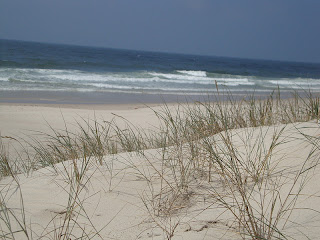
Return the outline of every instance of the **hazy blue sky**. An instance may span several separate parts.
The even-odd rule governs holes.
[[[136,49],[158,51],[238,57],[299,61],[320,62],[320,0],[0,0],[0,38],[83,45],[99,46],[115,48]]]

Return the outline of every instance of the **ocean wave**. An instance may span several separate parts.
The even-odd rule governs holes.
[[[27,82],[27,81],[14,78],[10,77],[9,79],[8,77],[8,81],[14,83]]]
[[[198,72],[194,75],[194,71],[189,71],[192,73],[186,75],[182,74],[172,73],[150,72],[146,71],[122,73],[110,72],[105,73],[103,72],[87,72],[76,70],[43,69],[35,69],[17,68],[11,69],[7,68],[0,70],[0,77],[3,79],[8,78],[30,80],[35,80],[47,82],[61,82],[65,81],[72,82],[108,82],[147,83],[155,82],[159,83],[188,84],[214,84],[215,81],[232,85],[252,85],[248,78],[235,76],[236,78],[217,76],[219,77],[208,77]]]
[[[206,77],[207,75],[206,71],[199,71],[183,70],[177,70],[176,72],[192,76],[201,77]]]
[[[158,88],[154,88],[138,86],[122,86],[109,84],[99,83],[90,83],[92,84],[87,84],[87,86],[92,86],[96,87],[100,90],[104,89],[105,90],[111,89],[118,90],[138,90],[146,92],[151,91],[173,92],[181,92],[179,91],[188,92],[204,92],[209,90],[206,88],[195,89],[191,90],[188,88],[183,88],[165,87],[163,86]]]
[[[21,73],[28,74],[63,74],[63,73],[67,74],[82,73],[82,71],[78,70],[70,70],[54,69],[50,69],[32,68],[0,68],[0,74],[3,73],[17,74]]]
[[[3,81],[1,82],[5,82],[9,81],[7,77],[1,77],[0,75],[0,82]]]
[[[142,87],[132,86],[122,86],[109,84],[101,83],[92,83],[90,84],[86,84],[86,86],[93,86],[98,88],[113,89],[138,89],[142,90],[147,88]]]
[[[279,85],[285,89],[293,88],[310,87],[314,89],[320,88],[320,79],[297,78],[293,79],[286,78],[272,79],[260,78],[256,76],[245,76],[202,71],[174,70],[170,72],[150,71],[112,72],[92,72],[69,69],[54,69],[22,68],[12,68],[0,67],[0,89],[8,88],[29,89],[41,89],[47,86],[48,88],[57,90],[66,89],[70,90],[75,89],[85,89],[89,91],[125,90],[158,91],[180,91],[190,92],[215,91],[215,83],[233,90],[239,91],[249,89],[254,89],[257,91],[275,88]]]
[[[288,86],[295,85],[320,85],[320,79],[303,79],[300,78],[296,79],[286,79],[272,80],[268,81],[272,84],[277,85],[284,85]]]
[[[205,76],[200,76],[184,75],[172,73],[168,73],[154,72],[147,72],[148,75],[160,77],[165,79],[180,80],[187,80],[191,81],[202,80],[206,80],[209,79]]]

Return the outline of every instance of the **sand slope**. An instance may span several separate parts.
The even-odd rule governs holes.
[[[83,237],[98,239],[176,239],[241,239],[235,217],[216,200],[216,194],[228,193],[226,187],[215,177],[209,183],[205,174],[192,174],[187,191],[183,194],[175,195],[175,182],[173,173],[169,166],[163,164],[163,160],[169,157],[160,149],[152,149],[140,154],[134,152],[105,156],[101,165],[94,159],[80,159],[56,164],[54,168],[49,167],[32,172],[27,176],[23,174],[16,175],[16,182],[10,176],[0,180],[2,209],[6,206],[11,210],[8,214],[12,229],[17,230],[22,229],[16,222],[24,222],[32,239],[77,239]],[[320,239],[320,213],[319,183],[320,177],[317,165],[319,158],[317,146],[310,143],[310,137],[318,137],[320,133],[318,123],[310,122],[275,126],[232,130],[228,133],[243,162],[253,160],[255,155],[249,154],[260,144],[264,150],[261,155],[266,154],[276,133],[283,131],[270,159],[271,176],[266,176],[275,183],[280,183],[277,189],[281,194],[274,207],[276,210],[284,202],[287,194],[291,189],[297,172],[303,167],[310,170],[298,180],[292,193],[297,193],[302,183],[305,183],[295,204],[289,206],[277,225],[283,233],[296,239]],[[55,108],[35,107],[23,107],[23,112],[16,107],[2,107],[1,122],[2,134],[20,136],[25,129],[43,129],[43,118],[52,121],[53,127],[60,127],[64,124],[59,115],[60,110]],[[154,126],[155,120],[151,110],[146,108],[116,111],[116,113],[144,126]],[[63,110],[63,115],[68,122],[78,115],[85,114],[95,114],[88,110]],[[253,207],[257,203],[256,211],[258,215],[261,192],[252,192]],[[4,223],[5,214],[2,210],[0,224],[2,233],[8,232],[8,227]],[[222,134],[209,137],[223,149]],[[81,169],[88,162],[82,177],[76,181],[75,168]],[[272,195],[268,193],[264,199],[265,212],[269,208]],[[104,113],[104,119],[112,117],[111,111],[95,111],[96,116]],[[24,232],[15,233],[16,239],[26,239]],[[262,187],[265,194],[272,184]],[[248,188],[252,180],[248,176]],[[16,117],[20,114],[28,117]],[[187,151],[183,157],[188,158]],[[313,155],[309,156],[314,148]],[[312,143],[318,143],[313,139]],[[168,211],[168,203],[171,207]],[[20,210],[24,207],[24,213]]]

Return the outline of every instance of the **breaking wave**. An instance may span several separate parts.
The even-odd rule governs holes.
[[[116,91],[120,90],[131,91],[158,92],[171,93],[169,92],[180,93],[197,93],[215,91],[215,86],[216,82],[220,86],[225,86],[230,90],[242,91],[250,89],[263,90],[273,89],[279,86],[289,89],[304,88],[309,88],[320,89],[320,83],[319,79],[296,78],[292,79],[286,78],[271,79],[254,76],[247,76],[217,73],[202,71],[176,70],[170,72],[146,71],[116,72],[92,72],[77,70],[22,68],[0,68],[0,85],[1,89],[19,90],[37,90],[74,91]]]

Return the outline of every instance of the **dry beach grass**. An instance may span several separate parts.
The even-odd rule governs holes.
[[[315,239],[320,233],[318,172],[319,154],[319,99],[308,92],[302,97],[295,93],[291,99],[282,99],[278,90],[262,101],[250,95],[240,101],[235,101],[230,93],[225,94],[226,101],[219,101],[223,92],[217,92],[217,101],[178,104],[173,106],[164,105],[160,108],[146,109],[153,112],[155,119],[152,126],[140,126],[117,114],[113,114],[111,119],[89,119],[78,117],[71,126],[64,120],[61,128],[51,127],[49,132],[41,132],[19,139],[15,136],[1,136],[0,160],[1,186],[0,233],[1,239]],[[11,155],[10,142],[15,144],[16,153]]]

